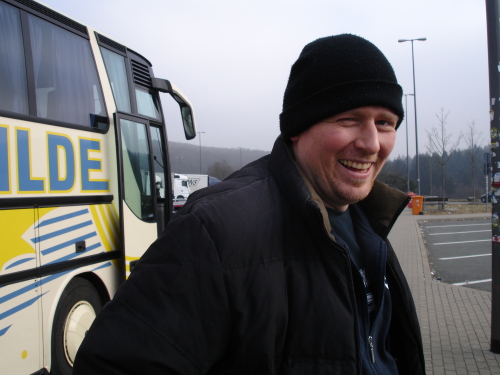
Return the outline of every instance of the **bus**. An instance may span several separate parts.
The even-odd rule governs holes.
[[[0,372],[4,374],[70,374],[77,349],[96,315],[130,273],[135,263],[162,231],[172,215],[172,184],[164,116],[159,93],[168,93],[179,106],[186,139],[193,139],[197,133],[191,104],[175,86],[166,79],[155,77],[151,64],[144,56],[120,43],[38,2],[31,0],[0,0]]]

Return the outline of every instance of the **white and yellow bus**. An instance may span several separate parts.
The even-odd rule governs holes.
[[[164,228],[172,212],[172,189],[163,110],[160,103],[159,92],[168,92],[179,105],[186,138],[191,140],[196,134],[191,105],[169,81],[155,77],[150,62],[135,51],[37,2],[30,0],[0,0],[0,374],[71,374],[75,354],[86,331],[101,308],[113,295],[136,261]]]

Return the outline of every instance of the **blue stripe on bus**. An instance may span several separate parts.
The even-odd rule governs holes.
[[[0,297],[0,304],[1,304],[19,296],[41,286],[62,276],[70,272],[70,270],[51,275],[40,280],[32,283],[28,285],[10,293],[4,296]],[[88,247],[86,252],[77,253],[73,253],[69,255],[53,261],[46,264],[51,264],[60,262],[68,260],[84,254],[102,246],[99,242]],[[102,266],[96,269],[99,269],[107,265]]]
[[[37,243],[56,237],[60,235],[64,234],[83,228],[87,226],[92,225],[92,221],[90,220],[85,222],[72,226],[56,231],[31,239],[32,242],[36,244]]]
[[[0,320],[2,320],[26,308],[30,306],[34,303],[46,293],[42,293],[44,294],[35,297],[15,307],[0,314]]]
[[[0,160],[0,191],[5,192],[10,192],[9,167],[9,158],[8,135],[8,128],[4,126],[0,126],[0,153],[1,151]]]
[[[40,225],[35,226],[35,229],[48,225],[66,220],[79,216],[89,213],[89,209],[83,209],[69,214],[61,215],[61,216],[50,219],[45,220],[40,223],[38,224]]]
[[[59,250],[63,249],[68,246],[71,246],[75,244],[75,242],[82,241],[87,240],[85,239],[91,238],[97,236],[97,234],[95,231],[90,233],[70,240],[65,242],[46,249],[41,251],[41,255],[46,255]]]
[[[4,335],[10,328],[12,325],[12,324],[7,327],[3,329],[0,329],[0,337]]]
[[[107,262],[107,263],[100,266],[92,270],[94,272],[100,269],[106,268],[111,266],[111,262]]]
[[[52,264],[70,260],[84,254],[97,248],[101,246],[101,243],[97,242],[99,243],[92,245],[88,247],[86,251],[77,253],[72,253],[55,260],[48,263],[46,264]]]
[[[28,285],[10,293],[0,298],[0,304],[1,304],[19,296],[43,285],[56,279],[70,272],[70,270],[51,275]]]
[[[33,260],[36,258],[34,257],[30,257],[32,258],[27,258],[19,260],[13,263],[4,269],[9,269],[13,267],[15,267],[28,261]]]
[[[0,297],[0,304],[4,303],[10,300],[41,286],[46,284],[60,277],[65,275],[72,271],[70,270],[59,272],[59,273],[48,276],[10,293],[4,296]],[[96,268],[91,271],[95,271],[107,267],[111,266],[111,262],[107,262],[107,263]],[[102,245],[98,242],[97,244],[90,246],[88,251],[93,250],[92,247],[96,248]],[[56,263],[61,260],[57,260],[47,264]],[[85,254],[85,252],[78,254],[73,254],[76,255]]]

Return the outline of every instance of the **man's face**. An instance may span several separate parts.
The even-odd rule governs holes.
[[[375,106],[368,106],[349,110],[326,119],[314,125],[302,133],[291,138],[292,143],[297,163],[327,207],[333,208],[343,212],[349,204],[355,203],[365,198],[371,190],[376,177],[388,158],[394,146],[396,138],[396,132],[395,128],[399,117],[387,108]]]

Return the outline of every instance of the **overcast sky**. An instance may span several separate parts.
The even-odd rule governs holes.
[[[257,149],[270,151],[279,131],[279,115],[281,111],[283,94],[291,67],[305,44],[320,37],[342,33],[352,33],[366,38],[379,47],[392,64],[405,93],[413,94],[411,43],[398,43],[398,39],[427,37],[426,42],[414,42],[418,122],[419,152],[426,152],[427,137],[426,130],[438,125],[436,114],[442,108],[449,112],[447,130],[454,138],[473,121],[481,132],[485,145],[489,140],[489,102],[485,0],[359,0],[355,1],[335,0],[99,0],[44,0],[45,4],[89,26],[140,53],[151,62],[156,76],[170,80],[188,97],[194,106],[198,130],[202,133],[201,144],[205,146]],[[415,155],[415,128],[413,98],[408,96],[409,153]],[[406,155],[406,122],[402,122],[393,156]],[[178,123],[171,122],[168,126],[169,140],[187,142]],[[178,110],[164,102],[164,109],[169,111]],[[188,142],[199,145],[199,138]]]

